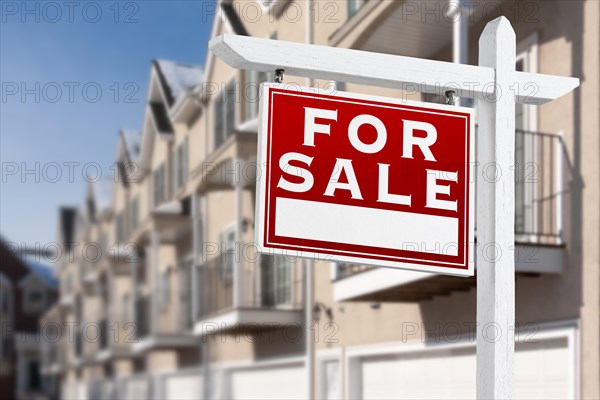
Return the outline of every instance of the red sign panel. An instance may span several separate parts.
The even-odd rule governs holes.
[[[340,92],[331,93],[307,88],[286,89],[284,85],[264,84],[261,90],[259,133],[259,163],[261,168],[257,190],[256,241],[262,252],[305,256],[358,264],[366,264],[459,275],[473,275],[473,191],[471,167],[473,148],[473,111],[468,108],[417,102]]]

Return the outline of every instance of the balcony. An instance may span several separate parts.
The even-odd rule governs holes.
[[[110,269],[117,275],[127,275],[131,273],[133,266],[140,260],[139,246],[132,242],[126,243],[117,243],[106,248],[103,252],[104,255],[102,259],[95,268],[95,273],[89,276],[96,280]]]
[[[86,288],[92,288],[97,281],[98,277],[98,269],[96,263],[89,262],[85,262],[81,264],[82,268],[82,282]]]
[[[132,347],[133,353],[138,354],[154,349],[171,349],[185,347],[193,347],[197,346],[197,339],[189,334],[182,333],[177,327],[169,326],[161,326],[157,323],[156,310],[153,298],[149,295],[145,295],[138,298],[135,305],[135,332],[136,340]]]
[[[98,343],[97,361],[102,363],[112,360],[123,358],[130,358],[134,356],[132,352],[131,345],[130,343],[134,338],[132,329],[136,329],[131,324],[125,323],[120,323],[109,325],[109,319],[105,318],[100,320],[98,324],[100,335]]]
[[[196,284],[197,292],[197,316],[194,331],[198,336],[221,331],[232,331],[236,329],[251,330],[271,329],[275,327],[293,324],[301,324],[303,320],[302,307],[302,275],[299,266],[287,261],[282,257],[261,256],[257,262],[242,260],[235,260],[234,254],[228,254],[211,260],[198,268],[198,275]]]
[[[73,293],[69,291],[63,291],[62,289],[60,294],[59,301],[59,305],[62,309],[67,310],[73,309],[75,305],[75,297]]]
[[[566,246],[563,231],[563,217],[566,211],[566,202],[569,192],[568,186],[571,176],[571,168],[561,135],[524,131],[516,131],[516,139],[515,236],[515,268],[517,276],[524,275],[557,274],[564,270],[566,262]],[[404,271],[360,265],[337,264],[334,286],[334,297],[336,301],[398,302],[417,302],[448,294],[457,291],[468,291],[476,285],[475,277],[464,278],[412,271]]]
[[[345,23],[330,36],[328,41],[330,46],[371,51],[382,53],[424,58],[432,58],[446,46],[450,44],[452,39],[452,19],[442,16],[448,4],[448,0],[439,0],[423,2],[415,2],[384,0],[370,0],[365,2],[348,19]]]
[[[218,190],[230,190],[234,188],[237,183],[247,187],[254,187],[256,183],[256,159],[257,143],[256,128],[252,127],[247,127],[254,132],[247,131],[234,132],[219,146],[215,149],[199,167],[192,171],[191,177],[196,183],[196,189],[200,192],[208,192]],[[246,129],[243,125],[240,129]]]
[[[149,235],[158,234],[161,243],[174,243],[191,234],[192,230],[190,214],[191,210],[191,200],[189,196],[181,200],[175,200],[171,202],[163,204],[155,208],[152,214],[152,233]]]

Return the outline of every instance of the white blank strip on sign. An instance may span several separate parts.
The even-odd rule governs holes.
[[[275,234],[281,236],[376,247],[417,251],[435,254],[458,255],[458,218],[436,216],[362,207],[335,204],[278,197],[276,201]],[[365,230],[371,233],[365,236]]]

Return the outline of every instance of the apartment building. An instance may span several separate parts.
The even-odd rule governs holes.
[[[43,355],[40,338],[44,332],[39,331],[38,321],[56,301],[58,284],[49,266],[40,262],[42,255],[34,248],[25,248],[19,244],[0,238],[0,385],[2,389],[2,397],[21,399],[53,392],[56,382],[51,380],[43,379],[42,371]]]
[[[99,243],[100,258],[76,252],[59,266],[61,316],[52,311],[45,317],[77,324],[74,340],[62,340],[64,360],[52,369],[62,376],[62,398],[466,398],[475,396],[475,332],[485,332],[475,325],[476,279],[257,254],[252,244],[254,224],[257,137],[257,83],[273,80],[273,74],[234,70],[209,53],[204,68],[161,60],[152,63],[145,115],[140,133],[120,132],[117,147],[118,174],[109,181],[91,184],[84,203],[68,223],[67,236],[81,243]],[[222,0],[214,16],[212,36],[228,33],[449,61],[477,63],[477,39],[486,22],[501,14],[509,18],[517,34],[518,70],[579,77],[583,82],[578,90],[543,107],[517,105],[515,253],[516,281],[516,396],[527,398],[598,398],[600,394],[599,184],[598,137],[600,97],[598,2],[480,2],[465,11],[462,29],[449,16],[446,1],[232,1]],[[285,83],[428,101],[444,100],[418,93],[285,76]]]

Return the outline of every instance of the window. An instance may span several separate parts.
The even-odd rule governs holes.
[[[347,91],[346,84],[347,83],[339,81],[335,81],[335,90],[338,91]]]
[[[9,358],[12,354],[14,347],[14,337],[12,333],[9,333],[2,335],[1,339],[0,358],[5,360]]]
[[[163,272],[160,279],[159,284],[159,300],[162,307],[166,307],[170,304],[171,288],[171,268],[166,268]]]
[[[42,300],[43,299],[43,295],[39,291],[35,290],[35,291],[30,292],[29,297],[29,301],[33,303],[36,303]]]
[[[188,147],[188,137],[186,137],[177,147],[173,149],[172,160],[172,181],[173,183],[172,188],[174,193],[179,189],[184,186],[187,181],[189,168],[188,159],[189,154]]]
[[[38,313],[44,310],[45,304],[45,295],[41,289],[33,287],[35,288],[28,288],[23,291],[23,308],[25,312],[31,314]]]
[[[278,2],[275,0],[258,0],[257,2],[264,10],[268,10]]]
[[[107,233],[104,231],[103,231],[100,236],[100,242],[99,244],[103,255],[108,255],[108,242]]]
[[[41,389],[41,378],[39,364],[37,360],[29,360],[27,365],[28,365],[27,369],[28,371],[27,386],[29,391],[37,391]]]
[[[214,105],[214,113],[215,145],[215,149],[222,145],[230,135],[234,132],[236,119],[235,111],[236,101],[236,86],[233,80],[226,85],[226,86],[215,100]]]
[[[68,274],[65,279],[64,287],[66,295],[71,294],[72,290],[73,279],[71,274]]]
[[[155,207],[159,206],[161,204],[165,201],[165,166],[163,162],[155,171],[153,175],[153,203]]]
[[[348,13],[348,18],[350,18],[356,13],[357,7],[357,0],[349,0],[347,1]]]
[[[220,235],[220,244],[222,249],[221,254],[222,254],[221,263],[221,279],[227,282],[232,281],[233,274],[235,261],[235,249],[236,245],[235,241],[236,237],[234,228],[225,232]]]
[[[116,216],[115,223],[115,241],[119,243],[123,241],[125,236],[124,227],[123,214],[119,212]]]
[[[270,307],[287,304],[291,303],[292,264],[286,257],[279,255],[267,256],[261,257],[261,276],[262,298],[262,305]]]
[[[273,82],[274,80],[274,72],[275,71],[266,73],[266,80],[270,82]],[[270,40],[276,40],[278,39],[278,35],[276,31],[270,34],[269,37]]]
[[[1,306],[1,311],[3,316],[7,316],[10,314],[11,310],[11,292],[10,288],[2,286],[0,286],[0,290],[1,298],[0,296]]]
[[[130,230],[132,231],[136,228],[137,228],[139,221],[139,198],[136,196],[135,198],[131,200],[129,214],[130,212]]]
[[[178,186],[177,177],[177,152],[175,147],[172,147],[170,153],[171,153],[170,162],[170,170],[169,170],[171,175],[170,184],[171,185],[170,190],[173,195],[177,190]]]
[[[128,294],[124,294],[121,298],[121,303],[120,307],[121,315],[120,320],[125,323],[130,321],[131,317],[130,314],[131,304],[130,295]]]
[[[347,1],[348,11],[348,18],[350,18],[355,15],[362,5],[363,5],[369,0],[349,0]]]
[[[179,269],[178,273],[179,279],[179,321],[180,329],[186,331],[192,328],[192,303],[191,305],[192,297],[192,278],[193,258],[191,255],[179,261]]]
[[[245,81],[244,100],[246,105],[245,116],[246,120],[250,120],[257,117],[258,113],[260,94],[259,90],[260,84],[268,80],[268,75],[266,72],[250,71],[246,70],[245,73]]]

